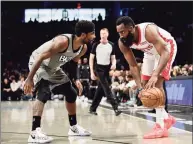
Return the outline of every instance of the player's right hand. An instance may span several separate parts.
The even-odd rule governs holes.
[[[97,80],[97,78],[94,73],[91,73],[91,79],[93,80]]]
[[[83,91],[83,87],[81,81],[80,80],[76,80],[75,83],[75,84],[77,87],[79,91],[78,96],[81,96]]]
[[[33,80],[28,78],[25,80],[24,87],[24,94],[31,94],[34,86]]]

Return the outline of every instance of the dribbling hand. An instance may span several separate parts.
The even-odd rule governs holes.
[[[156,75],[152,75],[150,79],[146,85],[145,85],[144,89],[149,89],[155,87],[156,84],[158,80],[158,76]]]

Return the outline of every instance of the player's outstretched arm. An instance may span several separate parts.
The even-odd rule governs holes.
[[[141,81],[140,73],[139,68],[137,64],[136,60],[133,53],[131,49],[123,45],[123,44],[120,40],[118,41],[119,47],[120,49],[128,63],[130,67],[131,72],[135,80],[138,87],[138,88],[142,88]]]

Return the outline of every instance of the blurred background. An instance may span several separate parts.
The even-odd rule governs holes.
[[[124,85],[121,85],[124,81],[126,84],[133,79],[129,71],[129,67],[123,56],[119,50],[117,43],[119,37],[116,31],[116,19],[120,16],[127,15],[133,18],[136,24],[144,22],[153,22],[162,28],[170,32],[177,42],[178,50],[171,75],[174,77],[183,76],[183,78],[192,75],[192,32],[193,28],[192,13],[192,2],[112,2],[94,1],[90,2],[86,1],[57,2],[52,2],[1,2],[1,36],[2,34],[1,45],[2,50],[1,55],[2,59],[1,63],[2,69],[2,100],[17,100],[26,99],[23,95],[23,84],[28,72],[28,61],[32,51],[39,47],[43,43],[49,40],[58,34],[69,33],[74,33],[74,27],[76,22],[83,19],[93,21],[96,27],[96,41],[100,40],[100,34],[99,36],[100,29],[105,27],[109,29],[110,33],[109,40],[115,43],[116,48],[117,68],[117,72],[110,76],[114,79],[117,79],[118,84],[120,87],[117,91],[122,94]],[[82,79],[89,79],[89,69],[88,64],[89,54],[93,44],[90,44],[87,53],[82,59],[79,64],[83,65],[81,72]],[[140,68],[142,64],[143,52],[133,50],[139,64]],[[89,81],[89,85],[86,81],[85,88],[86,90],[95,82]],[[170,95],[171,99],[170,104],[177,98]],[[129,100],[129,95],[127,98],[119,100],[122,102]],[[188,91],[188,95],[192,94],[192,89]],[[171,86],[168,82],[168,91]],[[188,103],[183,105],[193,105]],[[84,93],[85,95],[89,95],[88,93]],[[128,95],[128,92],[123,96]],[[92,98],[88,96],[86,97],[92,99]]]

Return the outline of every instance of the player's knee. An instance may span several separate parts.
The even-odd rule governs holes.
[[[48,100],[49,95],[46,95],[36,98],[40,101],[45,104]]]
[[[49,99],[51,96],[51,94],[49,86],[49,82],[46,80],[42,79],[39,83],[38,87],[36,88],[38,89],[36,93],[37,97],[37,101],[38,100],[45,104]]]
[[[47,101],[48,100],[40,100],[41,102],[45,104]],[[39,99],[38,98],[38,100],[39,100]]]
[[[37,98],[38,100],[45,104],[49,99],[49,98],[51,95],[50,91],[47,91],[46,89],[44,90],[39,93],[38,92]]]
[[[77,94],[74,89],[72,92],[67,95],[66,96],[66,102],[70,103],[74,103],[75,102],[77,97]]]

